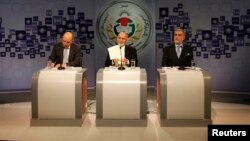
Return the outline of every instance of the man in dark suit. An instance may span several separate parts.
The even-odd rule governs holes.
[[[64,67],[68,66],[79,67],[81,64],[81,59],[80,55],[81,51],[80,46],[75,43],[74,42],[74,38],[73,33],[69,32],[65,32],[62,37],[61,40],[61,42],[55,44],[52,51],[50,56],[49,57],[49,61],[50,59],[53,63],[52,64],[53,67],[60,67],[58,66]]]
[[[174,32],[174,44],[171,45],[164,48],[163,51],[162,64],[163,68],[165,66],[173,67],[171,66],[179,66],[183,67],[187,66],[191,66],[191,62],[193,59],[193,51],[191,47],[183,44],[185,39],[185,32],[183,29],[179,28],[176,28]]]
[[[127,45],[126,44],[128,40],[128,34],[125,32],[120,32],[118,36],[117,37],[117,44],[119,44],[108,48],[108,52],[107,57],[105,62],[105,66],[107,67],[111,65],[115,65],[116,66],[122,63],[124,65],[131,66],[131,59],[133,59],[135,60],[135,64],[137,67],[138,61],[137,56],[137,52],[135,48]],[[122,57],[122,61],[121,59]]]

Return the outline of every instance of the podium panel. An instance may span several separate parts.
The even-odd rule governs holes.
[[[140,119],[140,71],[111,71],[107,69],[103,71],[103,94],[107,94],[103,97],[103,119]]]
[[[145,126],[146,122],[146,115],[147,105],[146,101],[147,93],[147,82],[146,73],[145,69],[135,68],[134,69],[128,68],[125,70],[117,70],[117,68],[110,67],[108,68],[100,69],[97,74],[96,99],[96,109],[97,107],[96,116],[96,125],[99,126]]]
[[[170,119],[203,119],[204,117],[204,86],[202,72],[200,71],[181,71],[167,70],[165,72],[167,76],[167,95],[166,99],[167,103],[167,107],[173,107],[175,108],[170,108],[166,111],[167,113],[167,118]]]
[[[48,125],[57,126],[81,126],[82,122],[82,115],[85,109],[86,101],[86,95],[87,91],[86,87],[86,69],[78,68],[66,68],[65,70],[49,69],[45,68],[33,74],[32,81],[32,113],[31,126],[50,126]]]
[[[209,74],[197,68],[193,70],[194,69],[179,70],[176,68],[165,68],[161,69],[158,69],[157,74],[157,100],[158,108],[160,115],[161,126],[179,126],[177,125],[183,126],[187,125],[188,126],[205,126],[212,122],[211,117],[211,78]]]

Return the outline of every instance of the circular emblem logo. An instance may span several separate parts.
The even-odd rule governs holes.
[[[147,44],[150,38],[151,38],[153,26],[152,25],[152,19],[149,13],[142,7],[138,4],[134,2],[130,1],[117,1],[112,3],[105,9],[99,14],[97,22],[97,33],[98,37],[105,46],[108,47],[112,46],[116,44],[116,39],[119,33],[119,32],[124,31],[128,33],[129,37],[127,44],[139,50],[143,49]]]

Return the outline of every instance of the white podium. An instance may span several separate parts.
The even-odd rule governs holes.
[[[82,114],[85,113],[85,108],[87,96],[87,91],[86,70],[79,67],[71,67],[64,70],[59,70],[55,68],[51,69],[46,68],[39,71],[33,74],[32,81],[32,113],[31,126],[82,126]]]
[[[146,73],[145,69],[135,68],[126,68],[126,70],[119,70],[115,67],[107,67],[109,68],[100,69],[97,74],[96,97],[96,125],[99,126],[146,126],[146,116],[147,104],[146,100],[147,96],[147,80]]]
[[[179,70],[176,68],[169,68],[165,67],[167,68],[158,69],[157,74],[157,97],[158,109],[160,114],[160,118],[161,126],[206,126],[212,123],[211,116],[211,78],[209,74],[205,72],[198,68],[192,69],[188,68],[185,70]]]

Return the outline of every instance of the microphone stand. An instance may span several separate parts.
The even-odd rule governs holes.
[[[123,47],[120,47],[120,51],[121,61],[121,66],[117,68],[119,69],[117,70],[125,70],[125,67],[123,67],[122,59],[122,55],[121,48]]]
[[[60,67],[59,65],[58,70],[64,70],[66,68],[62,66],[62,64],[60,64]]]

